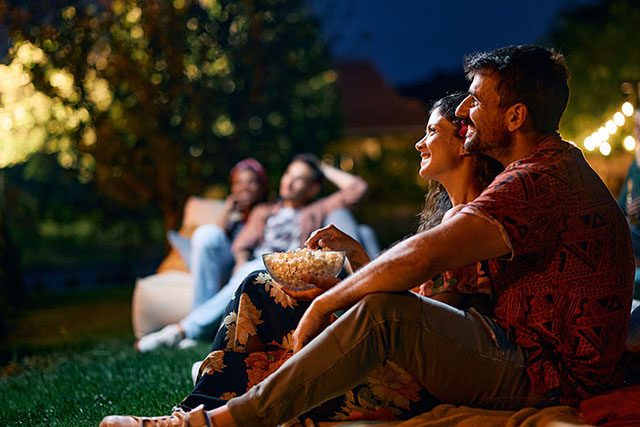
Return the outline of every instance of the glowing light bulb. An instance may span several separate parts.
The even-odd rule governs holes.
[[[614,134],[617,132],[617,125],[612,121],[614,120],[610,120],[606,122],[605,126],[609,134],[613,135]]]
[[[633,151],[636,147],[636,141],[633,136],[628,136],[624,137],[623,144],[624,148],[628,151]]]
[[[616,112],[613,117],[613,121],[614,121],[616,125],[620,127],[624,125],[625,121],[625,116],[620,112]]]
[[[598,138],[602,141],[607,141],[609,137],[609,133],[607,129],[605,127],[601,127],[597,132]]]
[[[599,150],[602,155],[607,156],[611,153],[612,149],[610,144],[606,141],[605,141],[600,145]]]
[[[586,150],[590,151],[594,151],[598,144],[598,142],[596,138],[592,136],[587,136],[589,137],[586,137],[583,144]]]
[[[629,117],[633,114],[634,110],[634,109],[633,105],[629,102],[624,102],[621,108],[622,113],[626,116]]]

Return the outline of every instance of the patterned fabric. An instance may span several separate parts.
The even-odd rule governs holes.
[[[421,285],[418,293],[424,296],[430,297],[446,291],[455,291],[463,293],[480,293],[490,295],[492,294],[491,285],[491,281],[488,275],[489,268],[487,261],[474,263],[452,271],[448,271],[433,278]]]
[[[480,196],[463,209],[462,213],[481,216],[499,226],[511,251],[511,259],[492,260],[491,264],[496,320],[527,353],[527,372],[535,393],[560,398],[561,402],[570,404],[620,385],[621,377],[616,369],[623,349],[629,317],[634,271],[634,264],[628,227],[622,212],[601,180],[589,166],[579,150],[555,136],[540,143],[530,157],[515,162],[508,166]]]
[[[255,272],[248,276],[238,289],[234,298],[227,308],[221,327],[216,336],[212,350],[202,364],[194,391],[182,401],[181,406],[187,409],[203,404],[207,410],[224,405],[231,398],[242,394],[261,381],[285,362],[292,354],[292,334],[309,303],[291,298],[271,278],[266,272]],[[301,417],[317,420],[385,420],[406,419],[430,409],[438,403],[412,376],[396,364],[387,363],[370,374],[366,381],[343,395],[324,403]]]
[[[300,232],[300,217],[301,209],[295,209],[284,207],[267,219],[264,230],[264,237],[261,243],[254,251],[254,258],[259,258],[262,254],[270,252],[283,252],[299,248],[301,239]]]

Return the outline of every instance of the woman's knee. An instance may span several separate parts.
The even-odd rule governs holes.
[[[264,271],[253,271],[246,276],[240,283],[238,287],[238,293],[246,293],[252,295],[256,294],[261,292],[264,293],[264,286],[261,286],[264,282],[263,278],[265,273]]]
[[[218,248],[222,246],[228,246],[228,239],[224,231],[219,226],[211,224],[205,224],[197,227],[192,236],[191,244],[193,248],[200,248],[205,249]]]

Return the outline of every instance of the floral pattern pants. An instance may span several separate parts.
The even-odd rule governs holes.
[[[292,355],[292,334],[310,303],[289,297],[266,272],[254,272],[247,277],[238,288],[227,308],[220,328],[217,333],[211,351],[201,366],[195,388],[180,405],[187,411],[203,403],[208,410],[224,405],[231,398],[243,394],[274,371]],[[354,420],[383,420],[406,419],[428,410],[439,403],[406,371],[392,362],[388,362],[371,372],[364,382],[341,396],[332,399],[313,409],[301,417],[318,421],[331,420],[335,421]]]

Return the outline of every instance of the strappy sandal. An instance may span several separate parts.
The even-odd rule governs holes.
[[[182,408],[174,408],[174,412],[170,415],[165,416],[153,417],[122,416],[114,415],[105,417],[98,427],[213,427],[204,409],[204,405],[201,405],[186,413]]]

